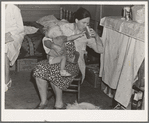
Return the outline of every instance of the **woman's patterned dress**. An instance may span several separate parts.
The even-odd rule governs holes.
[[[42,60],[44,61],[40,61],[35,67],[33,71],[33,75],[36,79],[36,77],[39,78],[46,80],[50,82],[51,82],[58,87],[63,90],[66,90],[69,86],[71,82],[72,82],[74,77],[78,75],[79,71],[79,69],[78,64],[74,63],[71,63],[67,61],[66,63],[65,70],[71,74],[73,76],[67,77],[62,77],[60,74],[60,63],[55,64],[51,64],[51,66],[48,61],[49,60]],[[77,50],[75,50],[74,42],[68,42],[65,44],[66,46],[67,57],[73,57],[73,53]]]

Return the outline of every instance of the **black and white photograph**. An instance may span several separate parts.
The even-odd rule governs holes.
[[[32,121],[42,121],[46,122],[57,121],[94,121],[98,122],[105,121],[131,121],[135,122],[148,121],[148,1],[74,1],[1,1],[1,120],[5,122]]]

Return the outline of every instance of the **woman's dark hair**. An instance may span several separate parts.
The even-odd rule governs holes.
[[[77,11],[73,13],[72,18],[72,22],[75,22],[75,19],[81,20],[82,19],[89,17],[91,18],[91,15],[89,11],[82,7],[80,7]]]

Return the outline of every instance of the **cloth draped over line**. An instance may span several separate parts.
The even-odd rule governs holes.
[[[131,21],[126,21],[121,19],[121,17],[117,16],[112,16],[110,17],[105,17],[101,19],[100,25],[101,25],[112,30],[114,30],[121,33],[122,34],[126,35],[133,38],[140,40],[138,41],[143,41],[144,43],[145,37],[145,30],[144,32],[145,27],[144,25],[146,24],[142,23],[142,24],[129,20]]]
[[[14,40],[14,41],[6,43],[5,46],[5,53],[7,53],[7,57],[8,57],[10,61],[10,65],[12,66],[15,62],[19,54],[19,53],[21,46],[25,33],[24,34],[24,29],[22,17],[20,11],[20,9],[16,6],[12,4],[8,4],[6,9],[5,10],[5,33],[6,33],[10,32],[12,37]]]
[[[85,77],[85,68],[86,68],[85,66],[84,55],[86,52],[86,46],[88,46],[94,50],[95,52],[99,53],[103,52],[103,47],[101,43],[101,48],[98,44],[98,48],[95,40],[95,38],[93,38],[87,39],[85,35],[81,37],[75,40],[74,39],[76,50],[77,51],[80,53],[80,58],[79,56],[78,63],[79,67],[82,74],[82,83]],[[60,25],[61,31],[62,31],[64,36],[70,36],[75,34],[79,34],[73,30],[75,29],[74,24],[75,23],[65,23],[67,24]]]
[[[116,89],[115,95],[114,99],[123,105],[123,106],[127,107],[129,103],[131,97],[132,91],[132,87],[133,83],[137,80],[137,73],[144,59],[145,54],[144,50],[145,48],[144,41],[141,40],[124,34],[114,30],[105,26],[103,32],[102,39],[104,47],[104,52],[101,56],[101,62],[100,75],[98,76],[102,77],[103,82],[113,89]]]

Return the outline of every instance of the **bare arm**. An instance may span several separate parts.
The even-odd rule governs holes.
[[[54,45],[54,43],[49,40],[45,40],[44,43],[44,45],[48,48],[53,49]]]
[[[82,36],[83,36],[84,33],[79,33],[81,34],[78,34],[70,36],[60,36],[53,38],[53,42],[56,42],[54,43],[60,46],[64,43],[69,41],[73,41],[78,38]]]
[[[91,37],[94,37],[89,40],[91,41],[88,41],[87,45],[91,48],[96,52],[99,53],[103,53],[104,49],[102,41],[98,34],[92,29],[90,30],[91,32]],[[94,38],[94,39],[93,40],[93,38]]]
[[[62,47],[60,47],[49,40],[45,40],[44,43],[44,45],[48,48],[55,50],[60,56],[63,52],[61,48]]]
[[[52,39],[55,44],[62,45],[63,43],[67,42],[67,36],[65,36],[61,35],[63,36],[59,36]]]
[[[67,41],[73,41],[78,38],[83,36],[84,34],[84,32],[82,33],[70,36],[67,37]]]

